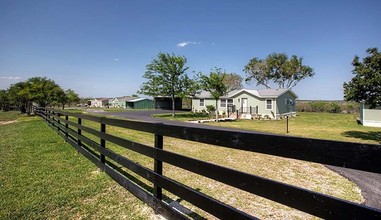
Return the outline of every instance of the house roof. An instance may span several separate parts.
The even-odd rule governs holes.
[[[227,95],[219,97],[222,98],[230,98],[234,96],[243,92],[245,92],[253,95],[260,98],[276,98],[289,91],[290,92],[297,98],[298,97],[295,93],[288,89],[265,89],[261,90],[247,89],[240,89],[238,90],[234,90],[230,92]],[[195,98],[212,98],[211,94],[209,92],[202,90],[204,91],[201,91],[195,95]]]
[[[90,100],[91,101],[105,101],[110,99],[107,98],[97,98]]]
[[[291,90],[287,89],[267,89],[265,90],[258,90],[259,95],[262,97],[278,97],[283,94],[289,91],[292,92],[297,98],[296,94],[294,94]]]
[[[137,98],[135,97],[131,97],[128,96],[124,97],[118,98],[118,101],[129,101]]]
[[[151,100],[147,98],[138,98],[134,97],[136,98],[128,101],[129,102],[136,102],[144,100]]]
[[[129,101],[137,98],[138,97],[125,96],[121,96],[123,97],[117,97],[112,99],[114,100],[121,101],[121,102],[125,101]]]
[[[199,98],[212,98],[211,94],[210,93],[210,92],[202,90],[197,93],[196,94],[194,97]],[[241,90],[234,90],[230,92],[227,95],[219,97],[222,98],[228,98],[230,97],[235,93]]]

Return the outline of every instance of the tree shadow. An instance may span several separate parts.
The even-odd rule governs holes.
[[[380,132],[376,131],[370,131],[366,132],[360,131],[347,131],[342,133],[342,135],[346,137],[351,137],[359,139],[366,140],[376,141],[381,144],[381,130]]]

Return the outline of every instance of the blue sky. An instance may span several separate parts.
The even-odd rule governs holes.
[[[144,80],[143,75],[147,65],[160,51],[184,56],[188,59],[189,75],[193,76],[193,71],[207,73],[215,66],[220,67],[228,72],[234,72],[244,76],[243,68],[252,57],[264,58],[269,54],[282,52],[303,57],[305,64],[311,66],[317,74],[312,78],[302,81],[293,89],[300,99],[311,99],[334,100],[343,98],[342,84],[352,78],[352,59],[356,54],[364,58],[367,47],[381,47],[381,0],[341,1],[263,1],[245,0],[239,1],[185,0],[99,1],[71,0],[59,1],[29,0],[25,1],[1,0],[0,8],[0,89],[6,89],[11,84],[36,76],[45,76],[54,80],[65,89],[72,88],[83,97],[111,97],[135,94]],[[244,86],[250,88],[260,88],[253,84]]]

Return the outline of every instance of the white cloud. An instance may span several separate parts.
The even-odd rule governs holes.
[[[184,47],[191,44],[198,45],[202,43],[200,42],[195,42],[189,41],[185,41],[180,43],[179,44],[178,42],[177,47]]]
[[[211,46],[215,45],[215,42],[211,42],[210,46],[211,44]]]
[[[119,61],[119,58],[115,58],[114,61],[117,61],[115,62]]]
[[[21,79],[21,77],[15,76],[2,76],[0,77],[1,79],[12,80],[17,80]]]

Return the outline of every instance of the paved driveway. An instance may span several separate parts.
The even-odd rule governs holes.
[[[168,122],[168,120],[165,120],[154,118],[150,115],[157,114],[161,114],[165,113],[169,114],[173,111],[165,110],[143,110],[139,111],[135,110],[130,110],[132,111],[116,112],[106,112],[108,111],[101,112],[97,112],[97,114],[101,114],[113,116],[123,118],[134,120],[144,121],[151,122],[160,122],[164,121]]]
[[[326,166],[330,169],[338,173],[354,182],[358,185],[362,192],[362,194],[365,199],[365,205],[373,207],[381,210],[381,174],[378,174],[360,171],[340,167],[330,166]],[[150,115],[155,114],[167,113],[169,114],[173,111],[165,110],[144,110],[142,111],[136,111],[114,112],[96,112],[99,114],[114,116],[133,120],[137,120],[141,121],[163,123],[173,125],[178,125],[190,127],[194,127],[211,128],[219,130],[240,131],[239,129],[235,129],[220,127],[212,126],[205,124],[189,123],[176,121],[172,121],[158,118],[154,118]]]
[[[130,110],[132,111],[116,112],[109,112],[105,111],[101,112],[97,112],[95,113],[100,114],[107,115],[122,118],[140,121],[147,122],[151,122],[162,123],[170,125],[176,125],[189,127],[206,128],[212,128],[218,130],[227,130],[242,131],[239,129],[235,129],[220,127],[212,126],[207,124],[191,123],[184,122],[178,121],[168,120],[160,118],[153,118],[152,115],[155,114],[170,114],[173,112],[169,110],[144,110],[138,111]],[[183,112],[185,111],[176,111],[178,113]]]

